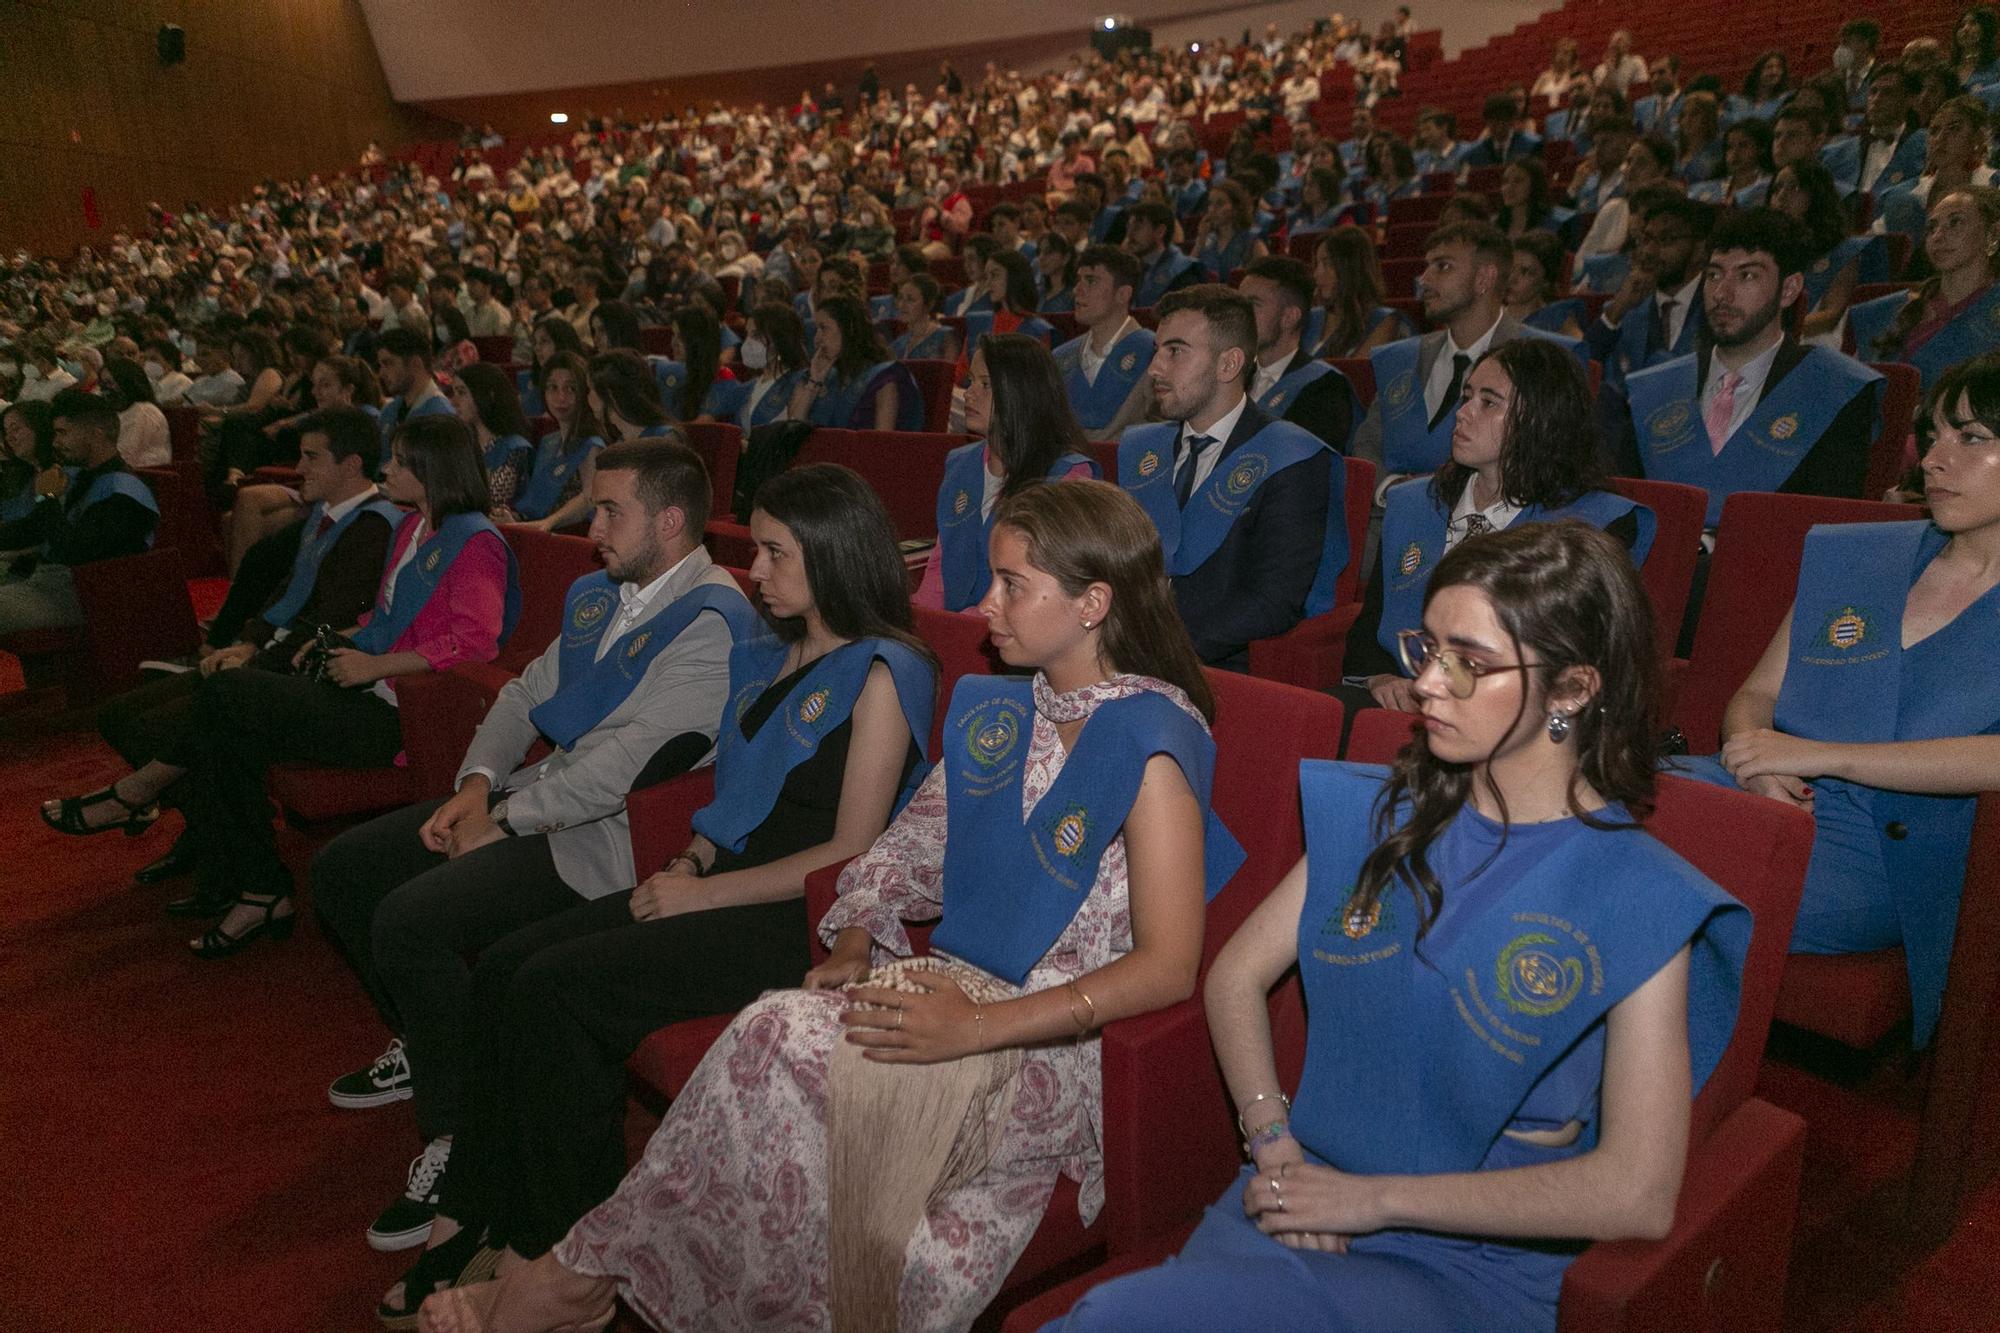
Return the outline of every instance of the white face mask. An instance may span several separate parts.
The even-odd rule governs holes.
[[[739,355],[745,367],[752,370],[762,371],[768,364],[768,354],[766,345],[762,339],[752,338],[743,341],[740,346]]]
[[[1850,70],[1854,63],[1854,53],[1851,48],[1843,44],[1835,47],[1831,54],[1831,64],[1835,70],[1844,73]]]

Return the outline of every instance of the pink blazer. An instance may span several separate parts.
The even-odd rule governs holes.
[[[495,534],[481,532],[466,542],[413,622],[392,645],[389,652],[415,652],[424,657],[433,671],[443,671],[461,662],[489,662],[497,658],[504,613],[509,558],[503,541]],[[384,588],[416,532],[422,516],[412,511],[399,525],[382,582]],[[358,622],[364,626],[372,616],[372,610]]]

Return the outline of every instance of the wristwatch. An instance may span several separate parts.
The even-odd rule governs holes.
[[[507,799],[504,797],[490,808],[489,816],[493,823],[507,836],[516,836],[516,832],[508,820]]]

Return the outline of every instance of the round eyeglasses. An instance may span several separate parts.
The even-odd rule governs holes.
[[[1450,696],[1460,700],[1471,699],[1481,678],[1490,674],[1537,669],[1545,663],[1519,663],[1507,665],[1488,665],[1468,658],[1453,650],[1440,648],[1434,638],[1424,630],[1401,630],[1396,635],[1401,662],[1412,681],[1419,678],[1428,667],[1434,664],[1441,669]]]

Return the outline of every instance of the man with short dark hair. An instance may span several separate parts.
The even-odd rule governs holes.
[[[1860,497],[1866,477],[1881,374],[1825,346],[1805,346],[1785,332],[1782,313],[1801,294],[1809,246],[1800,223],[1769,208],[1725,214],[1710,234],[1702,293],[1708,335],[1694,352],[1631,373],[1626,383],[1635,453],[1614,460],[1622,472],[1701,486],[1709,492],[1708,528],[1717,525],[1726,496],[1740,490]]]
[[[1199,656],[1210,665],[1243,670],[1252,641],[1275,636],[1332,606],[1334,584],[1347,562],[1343,467],[1325,443],[1295,424],[1269,419],[1246,395],[1256,344],[1256,317],[1248,299],[1217,284],[1200,284],[1169,295],[1160,305],[1156,355],[1149,375],[1164,423],[1128,428],[1119,441],[1119,483],[1141,503],[1158,528],[1177,605]]]
[[[1693,351],[1702,323],[1700,292],[1707,237],[1717,210],[1665,186],[1641,191],[1631,200],[1634,222],[1630,269],[1597,320],[1584,332],[1593,357],[1603,365],[1603,384],[1616,388],[1634,371]]]
[[[1419,110],[1412,142],[1413,158],[1419,176],[1457,170],[1465,147],[1456,140],[1456,120],[1452,113],[1436,107],[1426,107]]]
[[[378,421],[384,463],[396,429],[402,421],[423,416],[454,414],[450,400],[439,388],[432,374],[432,346],[429,337],[413,330],[398,328],[379,335],[376,351],[376,370],[385,398]]]
[[[1190,147],[1177,147],[1167,155],[1167,177],[1164,186],[1167,198],[1177,217],[1184,219],[1195,219],[1204,209],[1209,187],[1197,177],[1198,158],[1195,150]]]
[[[1916,178],[1923,170],[1926,155],[1925,132],[1915,124],[1912,107],[1921,89],[1921,79],[1899,63],[1876,64],[1867,84],[1864,121],[1859,132],[1830,142],[1822,152],[1822,160],[1843,192],[1869,191],[1877,194]]]
[[[1538,136],[1520,128],[1520,104],[1512,93],[1495,93],[1486,98],[1482,108],[1483,134],[1458,154],[1458,166],[1465,167],[1501,166],[1510,161],[1537,154],[1543,143]]]
[[[512,331],[512,317],[506,306],[496,299],[494,291],[498,284],[497,275],[486,268],[476,266],[466,269],[464,312],[470,334],[474,337],[503,337]]]
[[[7,570],[0,578],[0,633],[35,628],[57,628],[84,623],[71,572],[75,566],[142,553],[152,546],[160,509],[148,488],[126,466],[116,447],[120,424],[115,401],[68,387],[51,398],[54,448],[63,463],[76,469],[60,499],[41,499],[24,518],[0,525],[0,558]]]
[[[1109,198],[1109,186],[1104,176],[1095,171],[1086,171],[1076,177],[1074,194],[1070,202],[1080,205],[1090,216],[1088,237],[1091,244],[1122,243],[1125,227],[1125,207],[1122,201]]]
[[[1190,286],[1202,280],[1202,270],[1195,260],[1171,242],[1175,225],[1173,212],[1164,204],[1146,202],[1131,206],[1125,211],[1126,227],[1125,248],[1138,260],[1141,272],[1133,300],[1134,307],[1151,310],[1170,292]]]
[[[1847,95],[1847,111],[1858,113],[1865,111],[1881,35],[1881,25],[1873,19],[1863,18],[1844,22],[1839,31],[1838,42],[1830,57],[1834,70],[1843,80]]]
[[[1085,332],[1054,350],[1072,412],[1091,438],[1116,438],[1124,428],[1144,418],[1152,406],[1148,370],[1155,351],[1155,335],[1131,317],[1132,299],[1141,273],[1138,261],[1125,249],[1108,245],[1087,247],[1077,260],[1073,315]]]
[[[1504,312],[1505,291],[1512,267],[1512,242],[1491,222],[1459,222],[1440,227],[1426,240],[1426,267],[1417,284],[1425,316],[1435,331],[1376,348],[1370,355],[1378,393],[1355,437],[1352,454],[1378,463],[1377,508],[1389,485],[1404,477],[1433,471],[1449,458],[1451,438],[1466,377],[1474,363],[1492,347],[1522,337],[1549,338],[1571,348],[1581,360],[1586,358],[1582,343],[1527,327]]]
[[[710,754],[727,699],[730,648],[758,623],[737,584],[701,547],[711,484],[697,454],[680,442],[648,440],[614,445],[596,455],[591,533],[606,566],[571,585],[559,636],[498,694],[467,751],[453,796],[384,815],[343,835],[314,858],[315,905],[397,1038],[372,1065],[336,1080],[328,1092],[335,1106],[357,1110],[416,1096],[420,1131],[429,1145],[411,1170],[409,1188],[369,1229],[370,1245],[393,1251],[426,1240],[459,1111],[472,972],[466,960],[512,933],[591,901],[619,911],[636,880],[625,807],[628,792],[686,771]],[[557,746],[548,759],[523,764],[530,747],[544,735]]]
[[[1650,92],[1631,103],[1631,116],[1638,130],[1643,133],[1673,136],[1677,131],[1685,94],[1678,81],[1678,57],[1670,54],[1653,58],[1649,72]]]
[[[1348,450],[1358,416],[1354,393],[1343,372],[1315,357],[1301,343],[1306,315],[1313,307],[1314,290],[1310,272],[1301,261],[1285,256],[1268,256],[1252,261],[1238,285],[1238,292],[1250,301],[1256,320],[1257,350],[1247,391],[1254,404],[1267,415],[1299,425],[1342,454]]]

